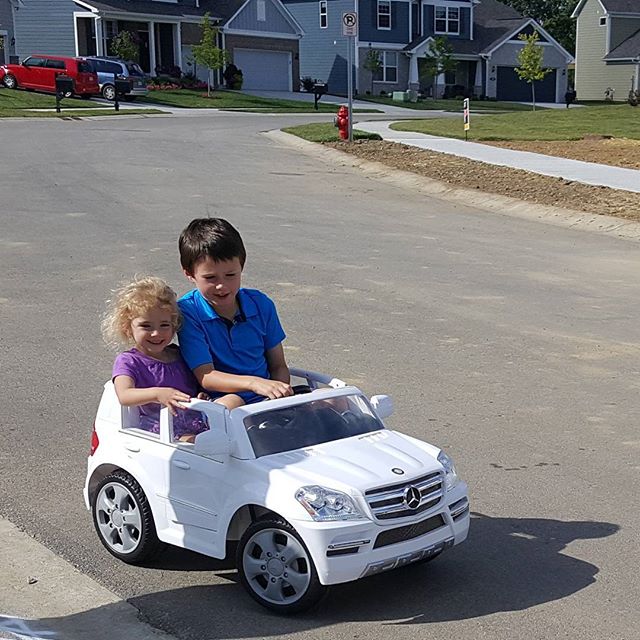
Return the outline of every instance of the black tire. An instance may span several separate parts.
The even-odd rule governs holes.
[[[92,500],[92,512],[95,529],[103,545],[112,555],[129,564],[135,564],[148,560],[158,552],[163,546],[158,539],[151,509],[145,494],[135,479],[124,471],[116,471],[103,479],[98,486]]]
[[[103,98],[110,101],[114,101],[116,96],[115,86],[111,84],[104,84],[101,90],[101,94]]]
[[[18,85],[16,78],[12,74],[8,74],[4,76],[3,80],[3,84],[6,88],[11,89],[15,89],[19,86]]]
[[[237,548],[236,564],[242,584],[252,598],[266,608],[281,614],[295,614],[306,610],[317,604],[325,595],[329,588],[320,583],[311,555],[301,537],[289,523],[280,519],[264,519],[256,522],[249,526],[241,538]]]

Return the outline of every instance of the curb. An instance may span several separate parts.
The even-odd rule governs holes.
[[[274,141],[294,148],[331,164],[358,169],[368,177],[389,184],[418,191],[435,198],[461,204],[467,207],[476,207],[490,212],[577,230],[608,234],[621,239],[640,242],[640,222],[630,221],[612,216],[573,211],[569,209],[532,203],[505,196],[456,187],[413,173],[392,168],[382,163],[361,159],[344,152],[317,144],[279,130],[272,130],[263,133]]]

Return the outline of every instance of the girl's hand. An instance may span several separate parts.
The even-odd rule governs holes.
[[[190,401],[190,396],[187,394],[176,389],[167,387],[159,387],[157,395],[157,402],[166,407],[167,407],[173,416],[177,416],[177,409],[184,410],[184,408],[178,403],[186,403]]]

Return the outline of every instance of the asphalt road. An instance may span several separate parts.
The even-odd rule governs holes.
[[[221,114],[199,118],[107,119],[100,121],[0,121],[0,349],[3,357],[0,378],[0,513],[139,609],[144,619],[182,639],[226,638],[382,638],[535,639],[560,638],[633,640],[640,637],[638,554],[640,334],[639,244],[490,213],[425,197],[280,146],[259,133],[291,122],[292,118]],[[230,564],[175,550],[147,568],[129,567],[110,557],[98,542],[81,497],[91,424],[103,382],[109,378],[113,354],[102,344],[98,324],[111,288],[136,273],[150,272],[169,279],[181,293],[188,289],[177,259],[177,234],[192,217],[206,215],[226,216],[243,232],[248,251],[244,285],[262,288],[276,299],[288,337],[285,348],[290,364],[336,374],[370,392],[390,392],[397,408],[390,426],[443,446],[454,458],[470,487],[474,516],[469,540],[426,567],[412,567],[336,588],[312,614],[286,620],[266,613],[245,595]]]

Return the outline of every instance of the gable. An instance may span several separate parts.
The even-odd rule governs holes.
[[[300,30],[296,28],[295,23],[286,10],[278,0],[248,0],[240,9],[225,25],[225,31],[234,30],[232,31],[275,33],[293,35],[299,34]]]

